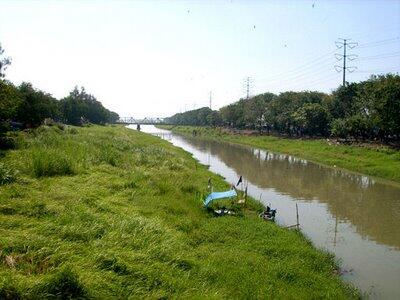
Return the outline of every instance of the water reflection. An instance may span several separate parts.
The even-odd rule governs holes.
[[[260,188],[271,188],[280,193],[305,201],[317,201],[321,203],[326,203],[331,214],[339,220],[346,220],[352,223],[359,234],[365,238],[372,239],[380,243],[400,249],[400,189],[387,184],[383,184],[365,176],[351,173],[338,169],[327,168],[289,155],[271,153],[266,151],[233,145],[228,145],[213,141],[205,141],[198,139],[189,139],[191,145],[202,151],[206,150],[234,169],[236,173],[241,174],[253,184]]]

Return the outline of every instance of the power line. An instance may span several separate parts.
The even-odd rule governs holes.
[[[284,76],[286,78],[282,81],[288,81],[292,80],[306,77],[309,75],[314,74],[315,70],[320,70],[324,63],[328,62],[332,59],[328,57],[336,51],[332,51],[319,57],[312,62],[307,63],[290,71],[286,72],[278,73],[277,75],[268,77],[263,77],[260,79],[267,79],[269,84],[268,85],[272,82],[281,81]],[[397,42],[399,38],[394,38],[390,39],[382,40],[368,43],[369,45],[373,43],[378,46],[376,43],[395,41]],[[353,60],[357,58],[357,55],[351,54],[345,56],[349,60]],[[339,60],[343,59],[343,55],[337,53],[336,57],[340,56]],[[349,67],[349,72],[352,72],[354,68]],[[362,58],[361,60],[367,60]],[[362,45],[367,45],[366,43]],[[352,43],[350,43],[353,47]],[[359,49],[359,47],[356,48]]]
[[[283,72],[273,75],[265,77],[261,77],[260,79],[265,79],[271,81],[279,80],[279,78],[295,75],[297,76],[297,73],[302,73],[305,69],[309,69],[315,66],[316,65],[320,65],[321,63],[331,59],[331,55],[336,51],[330,51],[330,52],[316,58],[311,61],[306,63],[288,71]]]
[[[304,72],[297,74],[298,75],[295,74],[288,76],[283,79],[274,79],[270,80],[266,83],[262,84],[261,87],[270,87],[272,83],[273,84],[279,84],[279,86],[282,86],[289,82],[296,81],[304,79],[308,79],[310,76],[313,77],[320,74],[325,73],[325,72],[330,70],[332,65],[333,59],[331,56],[325,63],[322,63],[315,67]]]
[[[328,56],[334,53],[336,51],[333,51],[320,56],[315,59],[289,71],[266,77],[262,77],[262,80],[268,80],[268,84],[263,84],[264,87],[269,86],[273,83],[279,81],[287,82],[304,78],[308,80],[309,75],[313,76],[324,72],[325,63],[331,59]],[[348,62],[357,59],[358,55],[348,53],[349,50],[357,46],[357,49],[382,46],[387,44],[400,42],[400,36],[391,38],[373,41],[365,43],[359,45],[355,42],[349,42],[349,39],[339,39],[342,40],[335,43],[338,49],[343,48],[343,54],[336,54],[335,56],[337,60],[343,60],[343,66],[335,66],[335,69],[339,72],[343,72],[343,85],[346,85],[346,71],[353,73],[358,67],[353,66],[348,66]],[[386,53],[373,56],[361,57],[360,60],[380,59],[397,57],[399,53],[396,52],[392,53]],[[249,97],[247,91],[247,86],[246,89],[246,96]]]
[[[377,55],[367,56],[359,58],[359,60],[367,60],[374,59],[389,58],[396,57],[400,55],[400,51],[395,51],[397,52],[385,53],[379,54]]]
[[[300,87],[309,86],[321,83],[331,79],[336,79],[338,78],[338,74],[334,73],[323,77],[316,79],[310,81],[300,82],[292,86],[293,89],[296,89]],[[278,90],[283,88],[286,86],[282,86],[277,88]],[[305,90],[307,89],[302,89]]]
[[[396,72],[400,72],[400,68],[396,69],[394,69],[380,70],[376,69],[372,70],[358,70],[354,72],[356,73],[381,73]]]
[[[328,71],[328,72],[332,70],[331,69],[332,64],[330,63],[329,65],[325,66],[322,67],[324,68],[319,68],[317,72],[316,73],[314,69],[311,73],[309,72],[305,74],[302,74],[294,78],[292,78],[285,80],[279,82],[284,84],[280,84],[279,87],[288,85],[286,84],[294,81],[299,82],[297,81],[310,80],[314,80],[316,76],[320,77],[320,75],[322,75]]]
[[[321,61],[303,68],[302,69],[292,73],[293,74],[286,74],[286,76],[276,77],[270,80],[269,81],[268,79],[269,83],[277,81],[288,81],[292,80],[297,79],[300,77],[304,77],[306,75],[312,74],[316,71],[328,66],[331,66],[332,62],[332,57],[328,57]]]
[[[368,29],[368,31],[364,31],[360,32],[360,31],[353,32],[349,32],[347,33],[353,37],[355,37],[359,40],[361,40],[365,38],[363,37],[368,37],[372,35],[377,36],[383,32],[388,33],[395,32],[395,34],[399,32],[400,27],[400,23],[393,26],[393,24],[389,25],[377,26],[372,26],[374,27]]]
[[[400,42],[400,37],[396,37],[394,38],[385,39],[371,42],[369,42],[360,44],[358,48],[360,49],[372,47],[376,47],[386,45],[388,44]]]
[[[346,59],[352,60],[356,58],[356,55],[352,54],[347,54],[347,46],[351,49],[357,46],[359,44],[356,42],[347,42],[350,40],[348,39],[339,38],[340,41],[336,41],[335,43],[338,49],[344,48],[343,49],[343,55],[341,54],[335,54],[335,57],[339,57],[341,58],[337,60],[339,60],[343,59],[343,66],[341,66],[335,65],[335,68],[339,73],[341,69],[343,72],[343,81],[342,85],[345,86],[346,80],[346,70],[350,71],[348,72],[353,72],[358,67],[350,66],[346,66]]]

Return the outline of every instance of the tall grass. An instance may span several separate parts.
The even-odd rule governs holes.
[[[216,218],[202,208],[202,195],[206,195],[208,178],[212,178],[216,190],[228,188],[228,184],[192,159],[191,155],[161,139],[120,127],[93,127],[77,128],[75,133],[54,128],[43,128],[28,134],[20,133],[25,142],[18,149],[7,152],[1,160],[4,164],[16,166],[19,172],[19,180],[13,184],[0,186],[0,298],[183,298],[358,298],[358,293],[342,282],[335,272],[337,265],[330,254],[317,250],[297,232],[282,229],[257,217],[256,210],[261,208],[252,201],[241,216]]]
[[[35,294],[41,298],[64,299],[83,299],[88,298],[87,292],[79,280],[78,275],[68,268],[63,268],[58,272],[42,283],[35,288]]]
[[[71,159],[60,151],[60,149],[57,150],[53,149],[39,149],[41,148],[35,150],[32,154],[32,162],[33,172],[36,177],[55,176],[60,175],[71,175],[75,174],[72,159]]]
[[[9,166],[1,162],[0,163],[0,186],[3,185],[11,183],[15,181],[17,177],[17,174],[15,170]]]

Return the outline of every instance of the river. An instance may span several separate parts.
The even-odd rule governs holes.
[[[235,184],[241,174],[248,189],[249,195],[277,209],[277,223],[283,226],[296,224],[295,204],[298,203],[301,230],[317,247],[334,253],[342,268],[342,277],[362,290],[364,296],[373,299],[400,299],[400,186],[337,168],[330,168],[288,155],[279,154],[246,146],[235,145],[226,142],[184,137],[166,130],[159,129],[151,125],[143,125],[142,131],[157,135],[193,154],[194,158],[203,164],[209,165],[212,172],[222,175],[229,183]]]

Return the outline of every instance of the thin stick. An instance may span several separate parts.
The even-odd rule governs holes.
[[[296,224],[294,225],[292,225],[284,227],[285,228],[290,228],[299,226]]]
[[[297,224],[297,229],[299,229],[299,218],[298,209],[298,205],[296,202],[296,216],[297,222],[296,226]]]

